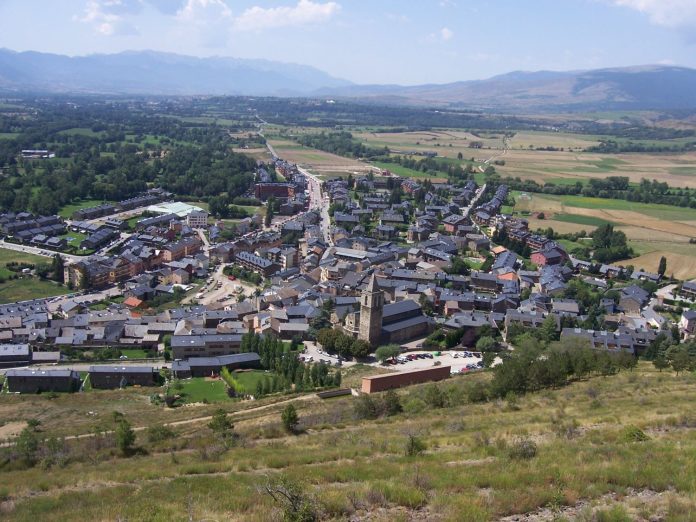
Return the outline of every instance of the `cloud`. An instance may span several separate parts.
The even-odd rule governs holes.
[[[176,16],[179,20],[195,23],[199,25],[203,25],[209,22],[216,22],[222,19],[228,19],[232,17],[232,12],[226,3],[222,0],[187,0],[185,4],[177,11]]]
[[[310,0],[299,0],[297,5],[268,8],[256,6],[247,9],[234,19],[234,29],[241,31],[252,31],[271,28],[287,27],[314,24],[325,22],[339,12],[341,8],[340,4],[332,1],[323,3]]]
[[[137,13],[141,10],[143,5],[141,0],[88,0],[81,16],[72,17],[77,21],[88,24],[93,26],[96,32],[106,36],[119,35],[130,35],[138,33],[137,28],[124,18],[127,16]]]
[[[448,28],[447,27],[443,27],[440,31],[440,37],[443,41],[447,41],[452,39],[454,35],[454,32]]]
[[[633,9],[647,15],[653,24],[672,28],[685,27],[696,27],[696,1],[692,0],[610,0],[612,4]]]

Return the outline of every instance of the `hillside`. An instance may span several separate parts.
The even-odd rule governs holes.
[[[465,107],[521,112],[561,111],[659,110],[696,108],[696,70],[672,66],[648,66],[564,72],[544,71],[530,72],[518,71],[481,80],[410,86],[388,85],[355,85],[308,66],[268,61],[217,57],[201,58],[149,51],[127,52],[73,57],[35,52],[17,52],[0,48],[0,93],[81,93],[167,95],[228,95],[338,97],[353,98],[382,104]]]
[[[651,364],[641,363],[636,370],[579,380],[563,388],[483,403],[470,403],[475,381],[488,380],[488,374],[454,377],[439,386],[446,396],[444,408],[430,407],[429,386],[398,391],[405,412],[368,421],[356,418],[356,397],[321,401],[313,396],[271,398],[255,403],[225,403],[239,438],[226,451],[208,427],[214,404],[168,410],[148,403],[146,391],[136,389],[57,396],[0,396],[4,438],[31,418],[39,419],[41,436],[107,433],[54,442],[55,451],[31,469],[5,460],[0,510],[4,518],[16,520],[64,520],[79,512],[78,518],[100,520],[278,520],[283,502],[274,502],[264,487],[285,485],[301,507],[308,501],[324,520],[548,520],[580,516],[582,520],[690,520],[696,515],[693,482],[696,471],[694,427],[696,423],[691,402],[695,376],[656,371]],[[150,426],[149,430],[136,430],[136,449],[130,457],[120,457],[114,444],[111,410],[122,412],[136,427]],[[301,434],[288,436],[280,426],[280,410],[291,400],[299,412]],[[169,434],[164,433],[161,422],[175,422]],[[410,439],[412,456],[405,455]],[[346,378],[356,383],[357,374]]]
[[[15,52],[0,48],[0,92],[100,93],[174,95],[207,94],[296,95],[306,94],[320,88],[346,86],[349,82],[331,77],[327,74],[312,67],[262,60],[249,60],[217,57],[201,58],[148,51],[123,53],[108,55],[93,55],[72,57],[35,52]]]
[[[337,94],[394,103],[419,104],[450,104],[454,106],[470,106],[518,111],[531,110],[539,111],[568,110],[630,110],[696,108],[696,70],[686,68],[666,66],[637,67],[568,72],[555,72],[549,71],[529,72],[517,71],[484,80],[458,82],[439,85],[425,85],[405,87],[395,86],[353,86],[332,90]]]

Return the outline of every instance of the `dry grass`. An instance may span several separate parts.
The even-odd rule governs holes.
[[[242,446],[220,453],[210,432],[203,424],[180,426],[175,440],[152,446],[138,433],[138,441],[149,453],[125,459],[102,452],[101,459],[78,461],[46,471],[38,468],[3,471],[2,517],[17,520],[64,520],[79,511],[79,517],[101,520],[273,520],[280,514],[269,498],[257,488],[280,471],[306,484],[307,492],[320,502],[323,520],[497,520],[507,516],[530,513],[529,521],[549,519],[557,515],[585,515],[583,509],[610,509],[618,502],[630,513],[647,519],[655,513],[660,519],[687,520],[694,512],[694,482],[696,463],[690,456],[696,449],[692,426],[696,425],[691,406],[695,377],[660,373],[643,363],[635,372],[577,382],[567,387],[518,398],[517,408],[509,408],[504,401],[476,404],[454,401],[459,405],[439,410],[427,409],[375,421],[356,421],[352,416],[353,398],[297,402],[304,435],[288,436],[279,429],[279,407],[235,417],[235,430],[242,435]],[[507,447],[521,438],[532,439],[539,448],[532,460],[510,460]],[[428,445],[425,453],[417,457],[404,457],[404,443],[407,433],[417,433]],[[625,440],[626,426],[636,426],[648,434],[651,440],[636,443]],[[470,375],[440,384],[452,391],[486,375]],[[423,395],[423,386],[400,391],[404,405]],[[558,425],[573,421],[577,427],[571,438],[559,432]],[[158,407],[149,407],[154,423]],[[648,498],[635,492],[650,492]]]
[[[659,265],[660,258],[664,256],[667,260],[667,275],[672,275],[679,279],[690,279],[696,277],[696,245],[694,245],[694,255],[686,255],[662,250],[658,250],[641,255],[641,256],[620,262],[622,264],[631,264],[636,268],[652,272],[656,272]]]
[[[626,176],[633,182],[639,182],[643,178],[665,182],[674,187],[696,187],[696,175],[686,168],[696,163],[696,153],[658,154],[598,154],[564,151],[550,152],[517,148],[516,137],[511,140],[512,149],[505,155],[505,166],[496,167],[501,175],[531,179],[540,183],[550,181],[557,182],[558,179],[583,181],[589,178],[604,178],[608,176]]]

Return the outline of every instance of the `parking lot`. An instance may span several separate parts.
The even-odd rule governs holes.
[[[450,366],[453,374],[466,372],[478,369],[477,365],[483,362],[480,353],[462,350],[441,352],[433,351],[416,350],[405,352],[399,356],[399,362],[383,365],[377,361],[368,364],[372,366],[379,367],[395,371],[404,371],[431,367],[437,362],[444,366]],[[301,359],[307,362],[317,363],[322,361],[336,367],[339,360],[338,355],[325,353],[318,345],[311,341],[305,341],[305,351],[300,355]],[[358,363],[354,361],[341,360],[341,368],[347,368]]]
[[[432,366],[437,362],[444,366],[451,366],[451,373],[463,373],[477,369],[479,364],[482,364],[482,358],[480,353],[460,350],[461,351],[446,351],[442,352],[420,351],[407,352],[399,356],[398,360],[404,362],[399,362],[383,366],[379,363],[375,363],[375,365],[384,367],[398,371],[410,370],[427,368]],[[408,359],[410,355],[411,360]]]

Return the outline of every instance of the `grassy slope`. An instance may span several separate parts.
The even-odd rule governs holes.
[[[659,374],[646,364],[636,372],[608,378],[598,377],[557,390],[527,395],[513,407],[503,402],[458,406],[441,410],[430,409],[376,421],[356,421],[350,416],[352,398],[296,403],[309,431],[299,436],[286,436],[278,429],[279,405],[235,420],[235,428],[247,443],[213,458],[187,448],[211,443],[205,423],[179,428],[175,442],[148,448],[149,454],[129,459],[111,458],[99,465],[90,462],[74,463],[47,473],[39,468],[4,472],[4,494],[11,499],[9,516],[17,520],[64,520],[79,506],[81,518],[171,520],[201,519],[268,520],[274,514],[271,500],[256,489],[278,471],[304,482],[321,503],[327,519],[341,519],[370,512],[379,520],[492,520],[511,514],[533,512],[543,506],[559,508],[614,492],[626,503],[634,497],[631,489],[665,491],[667,519],[684,520],[695,515],[696,435],[690,427],[696,424],[690,400],[696,380],[692,375]],[[539,448],[537,456],[530,461],[510,460],[507,448],[521,437],[532,438]],[[429,447],[420,457],[404,457],[405,433],[418,433]],[[633,443],[625,436],[626,427],[636,425],[645,431],[651,440]],[[639,508],[644,516],[659,508],[648,504]],[[407,403],[406,394],[420,395],[422,388],[399,392]],[[453,379],[449,384],[462,383],[484,376]],[[578,426],[573,430],[558,429],[573,422]],[[148,446],[145,437],[138,434],[138,443]],[[2,397],[0,406],[16,398]],[[117,403],[122,409],[134,401]]]

